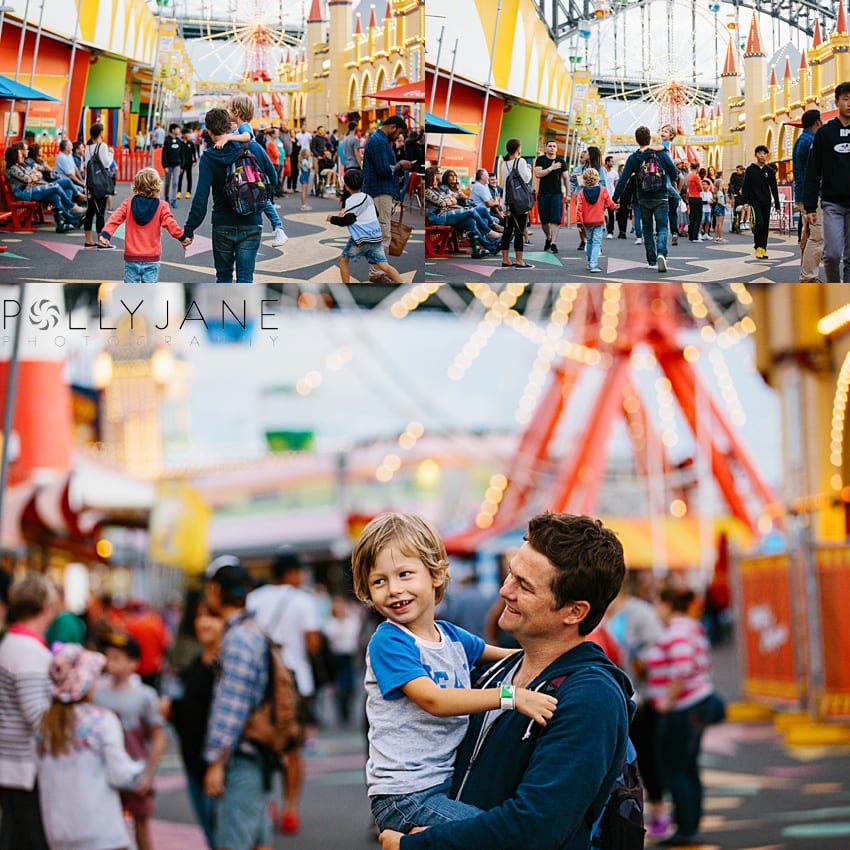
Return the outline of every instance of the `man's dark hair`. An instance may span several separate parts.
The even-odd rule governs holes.
[[[480,182],[482,176],[487,177],[489,176],[488,171],[482,168],[476,171],[476,182]]]
[[[557,571],[551,587],[555,606],[558,610],[571,602],[588,601],[591,610],[579,626],[579,634],[586,636],[598,625],[612,600],[617,596],[626,573],[622,544],[614,533],[598,520],[591,517],[549,512],[545,512],[531,518],[525,538],[532,549],[546,557]]]
[[[357,126],[357,122],[351,120],[348,124],[348,128],[349,132],[356,130]]]
[[[291,549],[285,549],[277,554],[272,562],[271,569],[273,579],[276,581],[282,580],[289,571],[300,571],[303,567],[303,561],[295,550]],[[359,174],[359,185],[356,187],[349,186],[349,188],[359,188],[362,183],[362,172],[356,169]],[[344,176],[344,182],[346,177],[350,170],[347,170]]]
[[[513,155],[520,148],[521,144],[521,140],[516,138],[511,138],[506,143],[506,151],[509,155]]]
[[[222,108],[214,108],[207,111],[205,118],[205,126],[209,133],[214,136],[226,135],[230,130],[231,121],[228,111]]]
[[[175,130],[180,130],[180,125],[176,123],[171,123],[168,129],[169,133],[170,133]]]
[[[356,192],[360,190],[363,184],[363,171],[355,167],[346,168],[343,178],[344,185],[353,192]]]
[[[401,130],[406,129],[407,125],[405,121],[401,116],[396,115],[392,115],[383,121],[382,126],[393,126],[397,127]]]
[[[821,114],[818,109],[809,109],[804,112],[801,117],[801,123],[803,128],[806,129],[813,127],[820,119]]]
[[[103,134],[104,130],[104,125],[101,123],[96,123],[91,126],[90,131],[90,139],[94,140]]]
[[[838,84],[835,89],[834,96],[837,101],[841,96],[846,94],[850,94],[850,82],[846,81]]]
[[[645,146],[650,144],[651,140],[651,131],[646,125],[640,125],[635,132],[635,140],[639,146]]]
[[[764,145],[759,145],[754,149],[754,153],[757,154],[760,152],[764,152],[765,154],[769,154],[769,149]]]
[[[4,154],[6,166],[9,167],[18,164],[19,159],[18,148],[14,147],[9,147],[5,150]]]

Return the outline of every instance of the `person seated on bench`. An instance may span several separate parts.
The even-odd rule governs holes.
[[[65,193],[68,199],[72,204],[76,201],[85,201],[85,193],[80,188],[76,187],[71,179],[54,171],[43,157],[41,153],[41,147],[39,143],[34,143],[29,146],[24,165],[40,176],[41,182],[57,184]]]
[[[468,231],[473,258],[479,259],[498,252],[500,243],[500,234],[490,229],[486,214],[482,213],[474,207],[459,207],[456,199],[449,189],[439,183],[440,171],[439,167],[433,166],[425,170],[425,182],[426,224],[437,225],[448,225]]]
[[[57,232],[63,233],[74,229],[74,220],[84,212],[83,208],[70,203],[62,189],[57,184],[45,184],[40,182],[39,176],[27,169],[24,164],[25,152],[22,148],[10,147],[5,151],[6,171],[5,175],[11,192],[17,200],[43,202],[50,204],[53,208]]]

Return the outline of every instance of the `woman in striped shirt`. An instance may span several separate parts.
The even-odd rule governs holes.
[[[674,807],[673,817],[677,827],[675,834],[661,843],[668,846],[684,846],[694,843],[702,812],[703,789],[699,774],[698,759],[705,724],[702,711],[703,703],[714,691],[711,676],[710,646],[700,622],[686,614],[695,596],[692,591],[666,589],[658,596],[657,609],[665,629],[660,640],[647,655],[647,686],[649,697],[659,714],[656,732],[656,755],[663,782],[672,795]]]

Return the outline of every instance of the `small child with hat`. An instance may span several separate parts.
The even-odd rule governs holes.
[[[114,711],[118,715],[124,730],[124,743],[131,756],[145,760],[145,768],[135,788],[122,794],[122,801],[134,820],[136,843],[139,850],[150,850],[152,846],[150,834],[150,820],[154,812],[153,785],[154,772],[166,748],[165,722],[161,713],[158,695],[154,689],[144,684],[136,674],[142,650],[136,640],[124,634],[113,633],[106,636],[102,642],[106,656],[105,675],[98,683],[94,696],[95,704]]]
[[[37,736],[38,768],[41,813],[46,837],[51,850],[77,850],[80,846],[92,850],[110,850],[127,846],[128,841],[118,789],[133,787],[143,772],[145,764],[130,757],[125,750],[120,722],[112,712],[91,704],[92,687],[107,661],[102,654],[88,651],[76,644],[58,644],[49,671],[52,688],[52,702],[42,718]]]

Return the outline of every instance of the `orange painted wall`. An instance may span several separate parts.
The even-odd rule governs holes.
[[[34,61],[36,34],[28,31],[25,37],[18,81],[29,86],[31,72],[35,63],[33,87],[60,99],[59,103],[33,101],[30,106],[30,116],[53,117],[59,126],[64,123],[65,103],[69,101],[68,120],[69,125],[66,129],[70,138],[76,138],[80,120],[87,81],[90,55],[85,48],[78,46],[75,56],[73,74],[69,74],[72,46],[53,39],[47,32],[42,32],[37,55]],[[6,17],[0,37],[0,74],[13,78],[16,70],[21,28]],[[0,127],[4,127],[11,102],[0,100]],[[26,104],[16,103],[15,110],[23,121]]]
[[[13,485],[27,480],[35,469],[46,468],[62,472],[70,471],[73,451],[72,436],[72,410],[70,389],[64,378],[64,361],[21,361],[19,365],[18,381],[13,426],[19,437],[20,454],[9,470],[9,484]],[[2,361],[0,365],[0,417],[4,409],[9,361]]]

